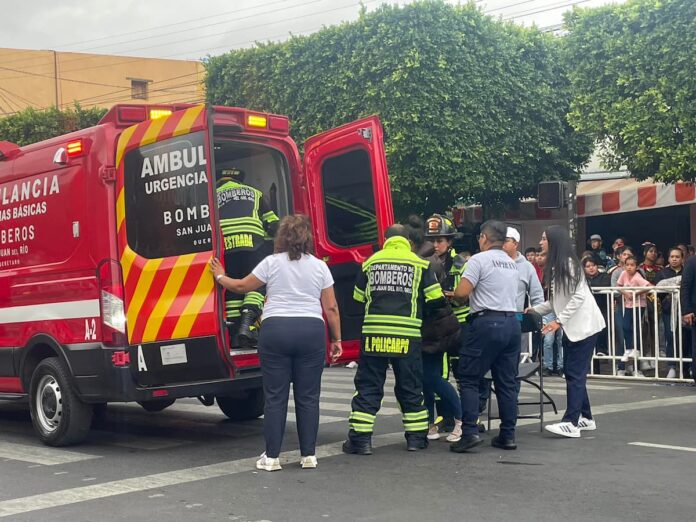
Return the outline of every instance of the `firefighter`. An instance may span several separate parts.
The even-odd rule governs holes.
[[[217,194],[220,223],[224,241],[225,266],[230,277],[241,279],[251,272],[260,261],[271,252],[269,240],[275,235],[279,219],[271,209],[266,199],[259,190],[243,183],[244,179],[244,172],[236,168],[226,168],[218,171]],[[265,296],[265,286],[243,295],[227,291],[225,295],[226,307],[226,315],[234,345],[250,345],[254,343],[254,335],[252,327],[260,316]]]
[[[386,231],[384,248],[364,262],[354,289],[354,299],[366,304],[362,332],[361,354],[358,369],[354,380],[356,391],[352,401],[352,411],[349,418],[349,435],[343,446],[343,451],[350,454],[368,455],[372,453],[371,438],[377,413],[383,398],[387,367],[391,363],[396,379],[395,394],[400,406],[408,451],[415,451],[427,448],[428,416],[422,392],[421,326],[424,307],[438,308],[447,304],[429,261],[420,258],[411,250],[406,227],[395,223]]]
[[[466,319],[469,313],[468,299],[461,302],[454,299],[454,290],[460,282],[466,263],[465,258],[456,252],[452,245],[457,232],[451,220],[439,214],[433,214],[426,222],[426,239],[432,243],[435,251],[429,260],[440,265],[442,270],[437,270],[442,288],[460,325],[461,339],[465,339]],[[455,420],[452,413],[442,409],[442,404],[438,401],[438,411],[444,419],[439,429],[444,432],[451,432],[455,427]],[[443,377],[448,378],[450,367],[454,372],[456,378],[456,370],[458,366],[458,354],[451,354],[443,359]],[[481,386],[481,400],[484,405],[487,399],[488,387],[484,380]],[[479,418],[478,423],[479,431],[485,431],[484,425]]]

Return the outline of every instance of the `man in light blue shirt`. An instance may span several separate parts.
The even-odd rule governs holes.
[[[459,372],[463,419],[463,432],[461,440],[451,445],[450,450],[457,453],[466,452],[481,443],[476,423],[479,411],[479,381],[491,369],[498,400],[501,422],[499,435],[492,439],[491,444],[495,447],[503,449],[516,449],[515,428],[517,417],[517,386],[516,379],[520,353],[521,329],[517,316],[517,294],[519,283],[518,265],[501,249],[506,239],[507,227],[501,221],[490,220],[482,225],[478,240],[481,251],[470,259],[459,284],[455,290],[455,298],[461,300],[468,297],[471,310],[468,320],[470,325],[460,353]]]

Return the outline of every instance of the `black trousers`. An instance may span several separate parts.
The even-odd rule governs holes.
[[[490,368],[494,380],[501,422],[500,435],[505,439],[514,440],[517,417],[517,399],[518,395],[517,378],[521,347],[521,332],[520,323],[514,314],[506,316],[498,315],[483,315],[471,319],[466,338],[460,354],[459,366],[460,392],[462,407],[463,433],[467,435],[478,434],[477,421],[479,413],[480,387],[483,378]]]
[[[272,317],[264,320],[259,339],[259,350],[265,398],[264,415],[264,433],[267,457],[277,458],[281,448],[286,423],[290,384],[292,381],[298,434],[301,456],[314,455],[319,423],[319,398],[326,351],[326,329],[323,321],[317,318],[295,317]]]
[[[269,254],[268,247],[265,245],[255,250],[230,250],[225,252],[225,268],[229,276],[236,279],[241,279],[245,277]],[[247,309],[259,312],[262,310],[266,292],[265,286],[246,294],[239,294],[229,291],[225,291],[226,318],[230,321],[237,320],[241,315],[242,309]]]
[[[402,421],[406,433],[426,433],[428,429],[428,411],[424,404],[424,399],[422,390],[423,374],[421,351],[419,342],[411,341],[411,348],[407,356],[391,358],[361,354],[358,367],[354,381],[356,393],[352,400],[352,411],[349,418],[351,437],[368,437],[372,434],[377,413],[380,409],[384,393],[384,387],[388,365],[391,363],[395,376],[394,392],[402,411]]]

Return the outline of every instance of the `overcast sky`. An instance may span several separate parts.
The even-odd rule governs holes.
[[[384,3],[405,5],[408,0],[241,0],[0,0],[3,14],[3,27],[0,33],[0,47],[32,49],[45,49],[121,55],[185,59],[197,59],[222,53],[230,49],[252,46],[255,41],[283,40],[290,34],[308,34],[326,26],[357,19],[361,3],[370,11]],[[562,22],[562,13],[576,4],[580,7],[589,7],[621,2],[625,0],[478,0],[477,5],[493,16],[511,19],[524,24],[534,23],[541,27],[554,26]]]

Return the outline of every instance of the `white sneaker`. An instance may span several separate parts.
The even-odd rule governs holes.
[[[276,471],[282,469],[280,465],[279,458],[271,458],[267,457],[265,451],[256,462],[256,468],[260,470],[271,471]]]
[[[636,350],[634,349],[630,349],[632,350],[626,350],[622,356],[620,360],[622,361],[620,362],[625,362],[629,361],[629,359],[637,355],[638,355]]]
[[[455,424],[454,428],[450,434],[446,438],[446,442],[457,442],[461,439],[462,433],[462,422],[460,419],[459,421],[455,420]]]
[[[593,431],[597,429],[596,423],[594,419],[590,419],[580,416],[578,422],[578,426],[577,426],[580,431]]]
[[[650,370],[654,368],[651,365],[650,361],[644,360],[642,361],[640,361],[639,366],[640,370]]]
[[[432,425],[431,425],[428,431],[427,438],[429,440],[438,440],[440,437],[438,424],[434,424]]]
[[[624,370],[617,370],[617,376],[624,377],[626,376],[626,371]]]
[[[579,428],[570,422],[559,422],[561,423],[552,424],[545,426],[546,430],[552,433],[566,437],[573,438],[577,438],[581,437],[581,432]]]
[[[676,369],[674,368],[670,368],[666,377],[666,378],[671,379],[673,379],[677,377]]]
[[[308,456],[301,457],[300,464],[302,469],[312,469],[317,468],[317,460],[316,456],[312,455]]]
[[[665,351],[664,350],[660,350],[659,353],[659,357],[661,358],[665,358],[667,356]]]
[[[642,371],[639,370],[634,372],[634,376],[640,378],[646,378]]]

